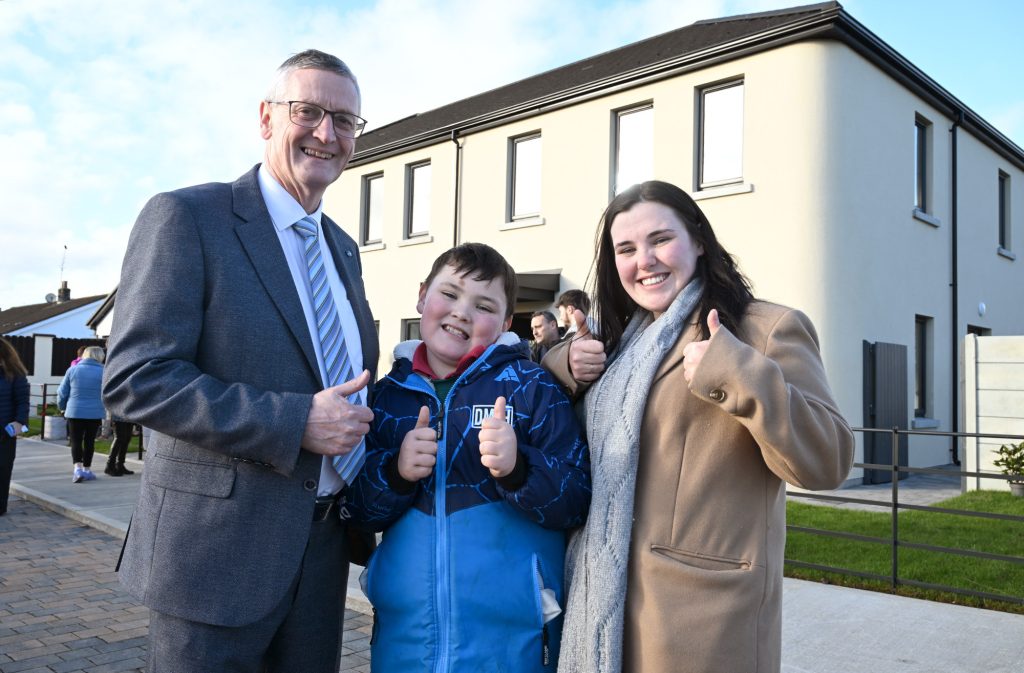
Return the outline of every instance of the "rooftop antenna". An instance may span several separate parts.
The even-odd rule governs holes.
[[[60,276],[59,280],[58,287],[60,287],[63,280],[63,273],[66,259],[67,251],[67,246],[68,245],[64,244],[63,249],[64,249],[60,266]]]

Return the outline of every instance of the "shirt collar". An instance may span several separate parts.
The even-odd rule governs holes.
[[[286,230],[299,220],[307,216],[312,217],[320,225],[322,213],[322,200],[315,212],[308,214],[289,192],[273,177],[265,166],[261,164],[258,170],[258,180],[262,195],[275,228],[279,231]]]
[[[433,370],[430,365],[427,358],[427,352],[425,343],[421,342],[414,352],[413,359],[413,371],[428,377],[432,380],[437,380],[442,379]],[[464,356],[460,360],[456,368],[446,379],[457,378],[479,358],[488,347],[488,346],[481,345],[473,348]]]

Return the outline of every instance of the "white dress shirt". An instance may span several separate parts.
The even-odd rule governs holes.
[[[326,372],[315,312],[312,303],[312,292],[307,270],[304,241],[299,233],[292,228],[293,224],[307,215],[316,221],[324,268],[337,310],[354,376],[363,370],[361,342],[354,312],[324,237],[321,221],[322,203],[314,213],[307,214],[303,208],[273,177],[262,164],[258,171],[260,189],[283,249],[303,310],[315,352],[322,382],[326,380]],[[339,492],[345,484],[333,467],[329,458],[325,456],[321,468],[318,495],[328,495]],[[361,404],[366,404],[366,389],[357,393]]]

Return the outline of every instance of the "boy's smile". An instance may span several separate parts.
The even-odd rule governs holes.
[[[474,348],[491,346],[510,325],[512,318],[506,318],[506,302],[501,278],[483,281],[473,278],[474,272],[460,276],[451,265],[442,268],[432,280],[429,287],[421,286],[417,310],[421,313],[420,334],[426,346],[428,362],[437,376],[446,377],[455,370],[460,360]]]

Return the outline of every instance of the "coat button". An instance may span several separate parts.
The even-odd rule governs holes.
[[[350,250],[346,250],[346,256],[351,258],[353,255],[352,251]]]
[[[314,491],[317,487],[317,482],[312,479],[307,479],[303,485],[306,491]]]
[[[709,394],[710,398],[715,401],[720,403],[724,401],[727,397],[726,392],[720,389],[713,389]]]

